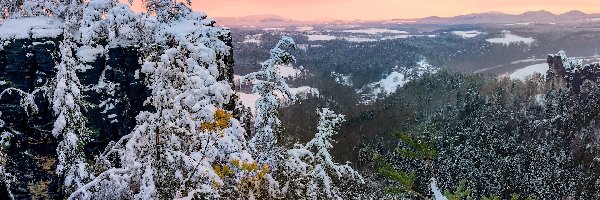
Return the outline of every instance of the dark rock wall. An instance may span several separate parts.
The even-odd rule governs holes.
[[[104,55],[100,55],[94,62],[86,63],[92,67],[84,71],[79,70],[77,74],[82,86],[89,88],[82,90],[84,100],[88,105],[82,111],[87,120],[86,125],[90,132],[91,140],[85,147],[85,152],[89,159],[93,160],[94,156],[102,152],[110,141],[115,141],[132,130],[136,124],[135,118],[140,111],[149,109],[142,105],[149,93],[144,83],[144,74],[135,72],[141,68],[139,61],[140,56],[135,48],[118,47],[110,49]],[[43,92],[38,92],[35,97],[36,104],[39,109],[37,113],[29,113],[19,105],[20,97],[17,93],[3,96],[0,100],[0,111],[6,124],[0,131],[8,131],[21,133],[11,138],[7,152],[9,159],[7,166],[7,171],[16,177],[16,182],[11,185],[9,189],[17,199],[63,199],[64,195],[59,191],[63,180],[55,174],[57,160],[56,151],[58,140],[52,136],[51,132],[55,117],[52,112],[48,99]],[[47,38],[43,39],[29,39],[15,40],[4,46],[4,50],[0,50],[0,81],[6,81],[5,85],[0,85],[0,91],[10,87],[17,88],[30,93],[50,82],[56,73],[54,67],[59,61],[59,44],[62,38]],[[217,80],[227,80],[233,84],[233,55],[222,58],[226,66],[222,68],[221,75]],[[103,73],[105,82],[112,82],[115,86],[114,93],[108,93],[103,90],[90,89],[98,83]],[[219,38],[231,47],[231,37],[228,30]],[[113,99],[114,108],[106,110],[101,105],[106,99]],[[233,100],[226,108],[232,111],[235,106]]]

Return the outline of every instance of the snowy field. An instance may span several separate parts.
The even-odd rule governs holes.
[[[308,41],[327,41],[336,39],[336,37],[335,36],[327,35],[307,35],[308,39]]]
[[[491,43],[496,43],[508,45],[512,43],[516,43],[523,42],[526,44],[530,44],[534,41],[536,41],[532,38],[527,38],[516,35],[510,33],[510,31],[503,31],[504,35],[504,37],[498,38],[492,38],[485,40]]]
[[[367,28],[369,29],[364,29],[346,30],[342,32],[350,33],[354,33],[371,34],[380,34],[384,33],[401,34],[408,34],[408,32],[399,30],[386,29],[378,28]]]
[[[261,39],[263,34],[255,34],[253,35],[246,35],[244,39],[245,40],[241,42],[243,43],[248,43],[259,44],[263,41]]]
[[[301,27],[296,27],[296,31],[301,32],[305,32],[312,31],[314,28],[311,26],[299,26]]]
[[[481,32],[476,30],[473,30],[469,31],[453,31],[452,33],[456,35],[460,36],[464,38],[470,38],[475,37],[483,33]]]

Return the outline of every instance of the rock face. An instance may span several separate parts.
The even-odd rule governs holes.
[[[140,111],[150,109],[142,105],[149,93],[144,83],[144,74],[140,73],[140,56],[135,48],[122,47],[110,48],[103,54],[99,55],[94,61],[86,63],[88,67],[77,72],[78,77],[85,88],[82,93],[87,104],[83,111],[87,121],[86,127],[91,131],[91,141],[85,145],[85,152],[89,159],[93,160],[94,156],[102,152],[110,141],[115,141],[132,130],[136,124],[135,118]],[[0,127],[0,133],[7,131],[14,133],[6,150],[9,160],[6,164],[6,171],[15,177],[14,182],[8,188],[16,199],[63,199],[65,195],[60,192],[62,180],[55,172],[57,161],[57,155],[56,150],[58,142],[51,134],[54,121],[54,116],[51,109],[48,93],[38,92],[35,96],[35,102],[38,108],[38,113],[23,109],[20,105],[21,96],[16,92],[4,94],[0,100],[0,118],[6,123],[4,127]],[[41,88],[52,80],[56,73],[54,67],[59,61],[59,45],[62,38],[28,39],[20,39],[7,42],[0,50],[0,91],[12,87],[30,93]],[[231,49],[229,57],[221,58],[226,65],[221,73],[219,80],[227,80],[233,84],[233,57]],[[231,38],[229,31],[225,30],[221,40],[231,47]],[[100,82],[109,83],[112,89],[98,88]],[[234,101],[227,108],[235,108]]]
[[[547,61],[549,68],[547,75],[547,81],[551,83],[557,87],[569,87],[573,88],[577,93],[581,85],[587,80],[595,82],[600,84],[600,63],[593,63],[584,65],[581,61],[576,60],[572,58],[568,58],[565,53],[562,51],[557,54],[552,55],[552,54],[548,56]]]

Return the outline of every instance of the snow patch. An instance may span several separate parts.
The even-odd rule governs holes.
[[[527,38],[516,35],[510,33],[510,31],[503,31],[504,35],[504,37],[498,38],[490,38],[485,41],[487,41],[491,43],[495,43],[508,45],[512,43],[518,43],[522,42],[529,45],[530,44],[534,41],[536,41],[532,38]]]
[[[353,84],[351,79],[351,75],[346,75],[339,73],[335,72],[331,72],[331,76],[334,77],[335,81],[340,84],[348,86],[352,86]]]
[[[427,60],[424,58],[417,62],[415,67],[411,68],[401,67],[396,67],[395,71],[394,71],[379,81],[368,84],[361,89],[357,90],[357,93],[362,94],[362,98],[361,103],[368,104],[374,101],[379,97],[384,97],[394,93],[398,89],[402,87],[407,83],[413,80],[417,79],[426,74],[430,74],[437,73],[439,69],[429,64]]]
[[[452,33],[456,35],[460,36],[464,38],[470,38],[475,37],[481,34],[484,34],[481,32],[476,30],[473,30],[469,31],[453,31]]]
[[[412,37],[428,37],[430,38],[437,37],[437,35],[433,35],[434,34],[430,35],[401,35],[387,36],[380,39],[381,40],[389,40],[400,39],[404,39]]]
[[[263,34],[255,34],[253,35],[246,35],[244,39],[245,40],[241,42],[243,43],[249,43],[260,44],[262,42],[261,39]]]
[[[379,40],[370,38],[357,37],[352,36],[348,37],[343,37],[343,39],[349,42],[354,42],[358,43],[365,42],[375,42]]]
[[[319,89],[308,86],[300,86],[302,87],[293,88],[289,88],[292,93],[298,98],[301,100],[301,99],[305,99],[312,96],[319,96]],[[253,114],[256,114],[256,110],[255,106],[256,102],[260,96],[258,93],[248,93],[238,92],[237,94],[242,104],[243,105],[250,108]],[[286,103],[281,92],[277,91],[278,92],[275,92],[280,102],[282,102],[281,106],[289,106],[289,103]]]
[[[84,46],[79,47],[79,48],[76,54],[79,59],[84,62],[94,62],[99,54],[102,54],[104,51],[104,47],[100,45],[96,46],[98,47]]]
[[[55,38],[63,33],[62,24],[59,19],[52,17],[25,17],[27,18],[14,19],[0,20],[0,39],[4,40],[13,39],[18,39],[33,38]]]
[[[324,41],[335,40],[336,38],[335,36],[327,35],[305,35],[308,37],[308,41]]]
[[[262,30],[267,31],[276,31],[280,32],[285,30],[285,28],[265,28]]]
[[[296,31],[299,32],[306,32],[310,31],[314,29],[312,26],[299,26],[301,27],[296,27]]]
[[[301,70],[297,69],[290,65],[279,65],[279,71],[282,76],[288,78],[292,78],[297,77],[301,74]]]
[[[372,84],[377,88],[372,93],[376,96],[382,93],[386,95],[388,95],[396,91],[398,89],[397,88],[401,87],[409,81],[405,76],[404,74],[397,72],[392,72],[391,74],[379,81]]]
[[[381,28],[370,28],[366,29],[362,29],[350,30],[345,30],[341,32],[351,33],[355,33],[370,34],[380,34],[384,33],[403,34],[408,34],[408,32],[404,31],[396,30]]]

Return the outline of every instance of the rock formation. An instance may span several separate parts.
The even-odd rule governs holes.
[[[600,84],[600,63],[596,63],[584,64],[579,60],[572,58],[567,57],[564,51],[561,51],[557,54],[550,54],[547,59],[547,62],[549,66],[549,69],[547,73],[547,81],[557,87],[571,87],[577,92],[584,81],[589,80]]]

